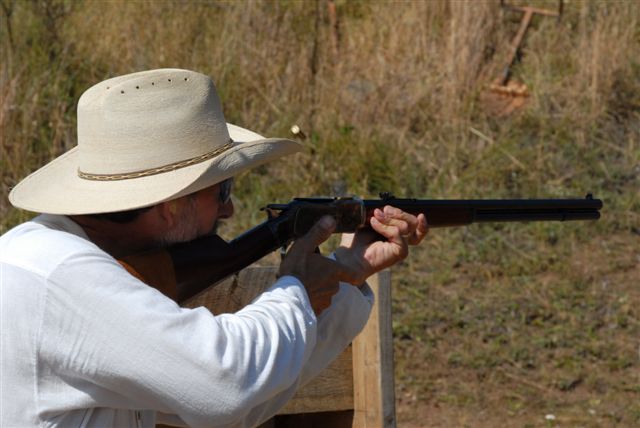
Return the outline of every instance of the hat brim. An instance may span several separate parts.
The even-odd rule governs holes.
[[[234,146],[214,158],[189,166],[158,174],[122,180],[100,181],[83,179],[78,176],[78,148],[75,147],[25,178],[10,192],[9,199],[14,206],[30,211],[41,213],[72,215],[103,213],[121,211],[149,206],[195,192],[257,166],[301,150],[302,146],[293,140],[274,138],[263,138],[259,135],[243,128],[228,124],[230,136],[234,141]]]

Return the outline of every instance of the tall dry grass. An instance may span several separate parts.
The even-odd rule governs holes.
[[[319,165],[340,163],[342,167],[329,178],[337,182],[346,169],[351,182],[341,185],[356,193],[379,190],[355,179],[364,172],[355,167],[359,156],[371,156],[370,141],[403,153],[391,155],[391,163],[404,164],[407,157],[423,170],[418,177],[380,177],[400,189],[419,190],[430,183],[430,194],[463,194],[456,184],[469,163],[480,162],[519,122],[533,118],[538,135],[554,120],[565,121],[568,134],[548,144],[584,144],[594,121],[606,119],[612,102],[632,103],[636,71],[638,14],[634,3],[570,2],[560,25],[551,19],[536,19],[525,45],[526,61],[515,70],[534,92],[528,109],[516,118],[500,121],[487,117],[478,96],[500,71],[508,42],[517,26],[491,2],[338,2],[339,39],[336,45],[324,2],[248,2],[238,3],[130,2],[20,2],[5,0],[3,49],[2,80],[2,133],[7,162],[3,191],[36,165],[74,145],[74,104],[81,91],[104,77],[155,67],[188,67],[213,75],[221,91],[229,120],[271,135],[286,135],[294,122],[316,138]],[[299,171],[312,192],[329,191],[316,178],[318,170],[305,164]],[[10,209],[3,203],[3,214]]]
[[[427,419],[430,425],[460,425],[471,421],[519,426],[544,424],[536,417],[546,408],[565,409],[572,414],[595,399],[603,402],[596,419],[570,419],[576,424],[632,425],[640,421],[637,340],[640,334],[639,296],[636,290],[640,197],[640,7],[632,1],[566,1],[562,20],[535,17],[524,43],[522,61],[513,68],[514,79],[526,83],[531,94],[525,106],[508,116],[496,118],[483,100],[488,86],[502,71],[509,43],[518,28],[520,16],[500,9],[497,1],[372,2],[336,0],[337,23],[329,12],[328,1],[246,1],[240,2],[0,0],[0,168],[0,227],[2,231],[32,215],[13,209],[6,200],[9,189],[30,171],[75,145],[75,106],[80,93],[96,82],[116,75],[158,67],[190,68],[211,75],[219,88],[228,121],[271,136],[288,136],[290,126],[297,123],[307,134],[308,151],[287,162],[260,168],[238,179],[235,222],[225,230],[230,236],[262,220],[258,207],[298,195],[359,194],[370,197],[383,190],[421,197],[579,197],[588,191],[605,200],[604,218],[596,224],[498,226],[432,233],[431,241],[395,272],[397,355],[400,404],[408,401],[407,420],[423,405],[443,419]],[[487,403],[495,408],[497,420],[477,410]],[[555,8],[555,1],[537,1],[538,7]],[[574,378],[584,380],[576,393],[571,385]],[[434,362],[429,368],[416,363],[412,358]],[[579,375],[589,369],[605,376]]]

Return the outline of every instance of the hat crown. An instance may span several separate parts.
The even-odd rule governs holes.
[[[78,104],[78,166],[81,173],[110,175],[127,174],[156,169],[211,153],[229,143],[230,137],[215,86],[209,77],[195,72],[177,69],[161,69],[136,73],[109,79],[90,88],[81,97]]]
[[[149,206],[193,193],[254,167],[301,150],[301,146],[294,141],[278,138],[265,138],[250,130],[226,123],[214,85],[209,77],[192,71],[173,69],[147,71],[113,78],[89,88],[81,97],[78,104],[78,145],[40,168],[18,183],[10,192],[9,199],[14,206],[36,212],[69,215],[114,212]]]

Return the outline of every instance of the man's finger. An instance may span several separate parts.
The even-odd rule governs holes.
[[[372,217],[370,223],[371,227],[379,234],[386,238],[390,242],[395,243],[399,245],[404,245],[404,239],[401,235],[399,228],[397,226],[393,225],[386,224],[380,221],[376,217]]]
[[[420,243],[428,233],[428,225],[426,217],[424,214],[420,214],[417,218],[418,224],[416,229],[414,233],[409,237],[408,242],[411,245],[416,245]]]
[[[377,219],[383,223],[396,226],[399,230],[401,235],[406,236],[412,235],[416,230],[418,226],[418,221],[416,217],[397,208],[390,206],[385,206],[382,210],[378,210],[374,213]]]
[[[387,205],[383,210],[386,215],[391,218],[399,220],[404,221],[409,225],[411,232],[415,231],[418,225],[418,221],[416,216],[412,214],[405,212],[398,208]]]
[[[329,216],[323,216],[305,235],[294,242],[290,251],[295,248],[295,251],[314,252],[316,248],[330,237],[336,226],[335,220]]]

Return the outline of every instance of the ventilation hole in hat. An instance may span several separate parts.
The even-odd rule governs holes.
[[[126,92],[123,90],[121,90],[121,94],[124,94]]]
[[[139,86],[136,86],[136,89],[139,89]]]
[[[169,82],[171,82],[171,79],[168,79]]]
[[[105,88],[108,90],[111,88],[108,86]]]
[[[150,83],[152,84],[152,86],[156,84],[154,82]]]
[[[185,76],[184,81],[188,81],[188,77],[187,79]]]

